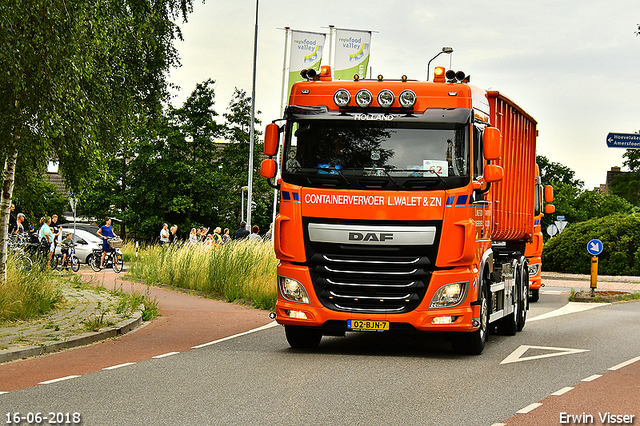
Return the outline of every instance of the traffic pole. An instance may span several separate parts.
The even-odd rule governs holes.
[[[595,290],[597,287],[598,264],[598,256],[592,256],[591,261],[591,275],[590,282],[591,292],[591,296],[594,297],[595,295]]]

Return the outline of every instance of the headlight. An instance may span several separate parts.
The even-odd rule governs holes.
[[[345,89],[340,89],[334,93],[334,102],[338,107],[343,108],[348,106],[350,102],[351,98],[351,95],[349,91]]]
[[[539,274],[541,264],[539,263],[535,263],[537,264],[529,264],[528,268],[529,276],[532,277],[533,277]]]
[[[403,91],[402,91],[399,96],[399,101],[400,105],[404,108],[410,108],[414,106],[416,102],[417,98],[416,93],[411,90],[407,89]]]
[[[279,285],[281,294],[283,298],[290,301],[302,303],[309,304],[310,302],[307,292],[303,285],[298,281],[291,278],[282,276],[278,276]]]
[[[369,107],[371,104],[373,100],[373,96],[369,90],[365,89],[361,89],[356,93],[355,98],[356,104],[361,107]]]
[[[454,283],[446,285],[437,290],[430,303],[430,308],[438,308],[455,306],[461,303],[464,299],[468,282],[462,282],[460,283]]]
[[[385,108],[390,108],[393,104],[395,100],[395,96],[392,91],[388,90],[389,89],[385,89],[381,91],[380,91],[377,97],[378,104],[382,107]]]

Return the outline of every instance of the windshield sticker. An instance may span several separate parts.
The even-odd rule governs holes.
[[[437,175],[441,177],[448,177],[448,162],[439,160],[423,160],[423,170],[429,171],[424,176],[430,175],[429,174],[433,176]]]

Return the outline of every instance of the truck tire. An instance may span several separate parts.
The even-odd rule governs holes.
[[[287,340],[290,346],[295,349],[313,349],[318,346],[322,338],[322,334],[320,330],[310,327],[298,327],[285,325],[285,331]]]
[[[532,303],[538,302],[539,300],[539,289],[532,289],[534,290],[530,290],[531,294],[529,298],[529,302]]]
[[[516,322],[517,326],[517,332],[522,331],[525,326],[528,308],[529,277],[528,270],[528,264],[526,260],[522,264],[521,268],[518,269],[521,277],[521,283],[518,303],[517,318]]]
[[[455,336],[452,341],[453,350],[457,353],[471,355],[479,355],[483,352],[487,338],[488,332],[489,311],[487,294],[486,291],[487,286],[484,286],[480,294],[480,328],[474,332],[468,333],[462,333]]]

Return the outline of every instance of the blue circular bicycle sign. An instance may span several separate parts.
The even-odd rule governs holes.
[[[603,250],[603,242],[598,239],[591,239],[587,244],[587,249],[588,253],[594,256],[596,256],[600,254]]]

